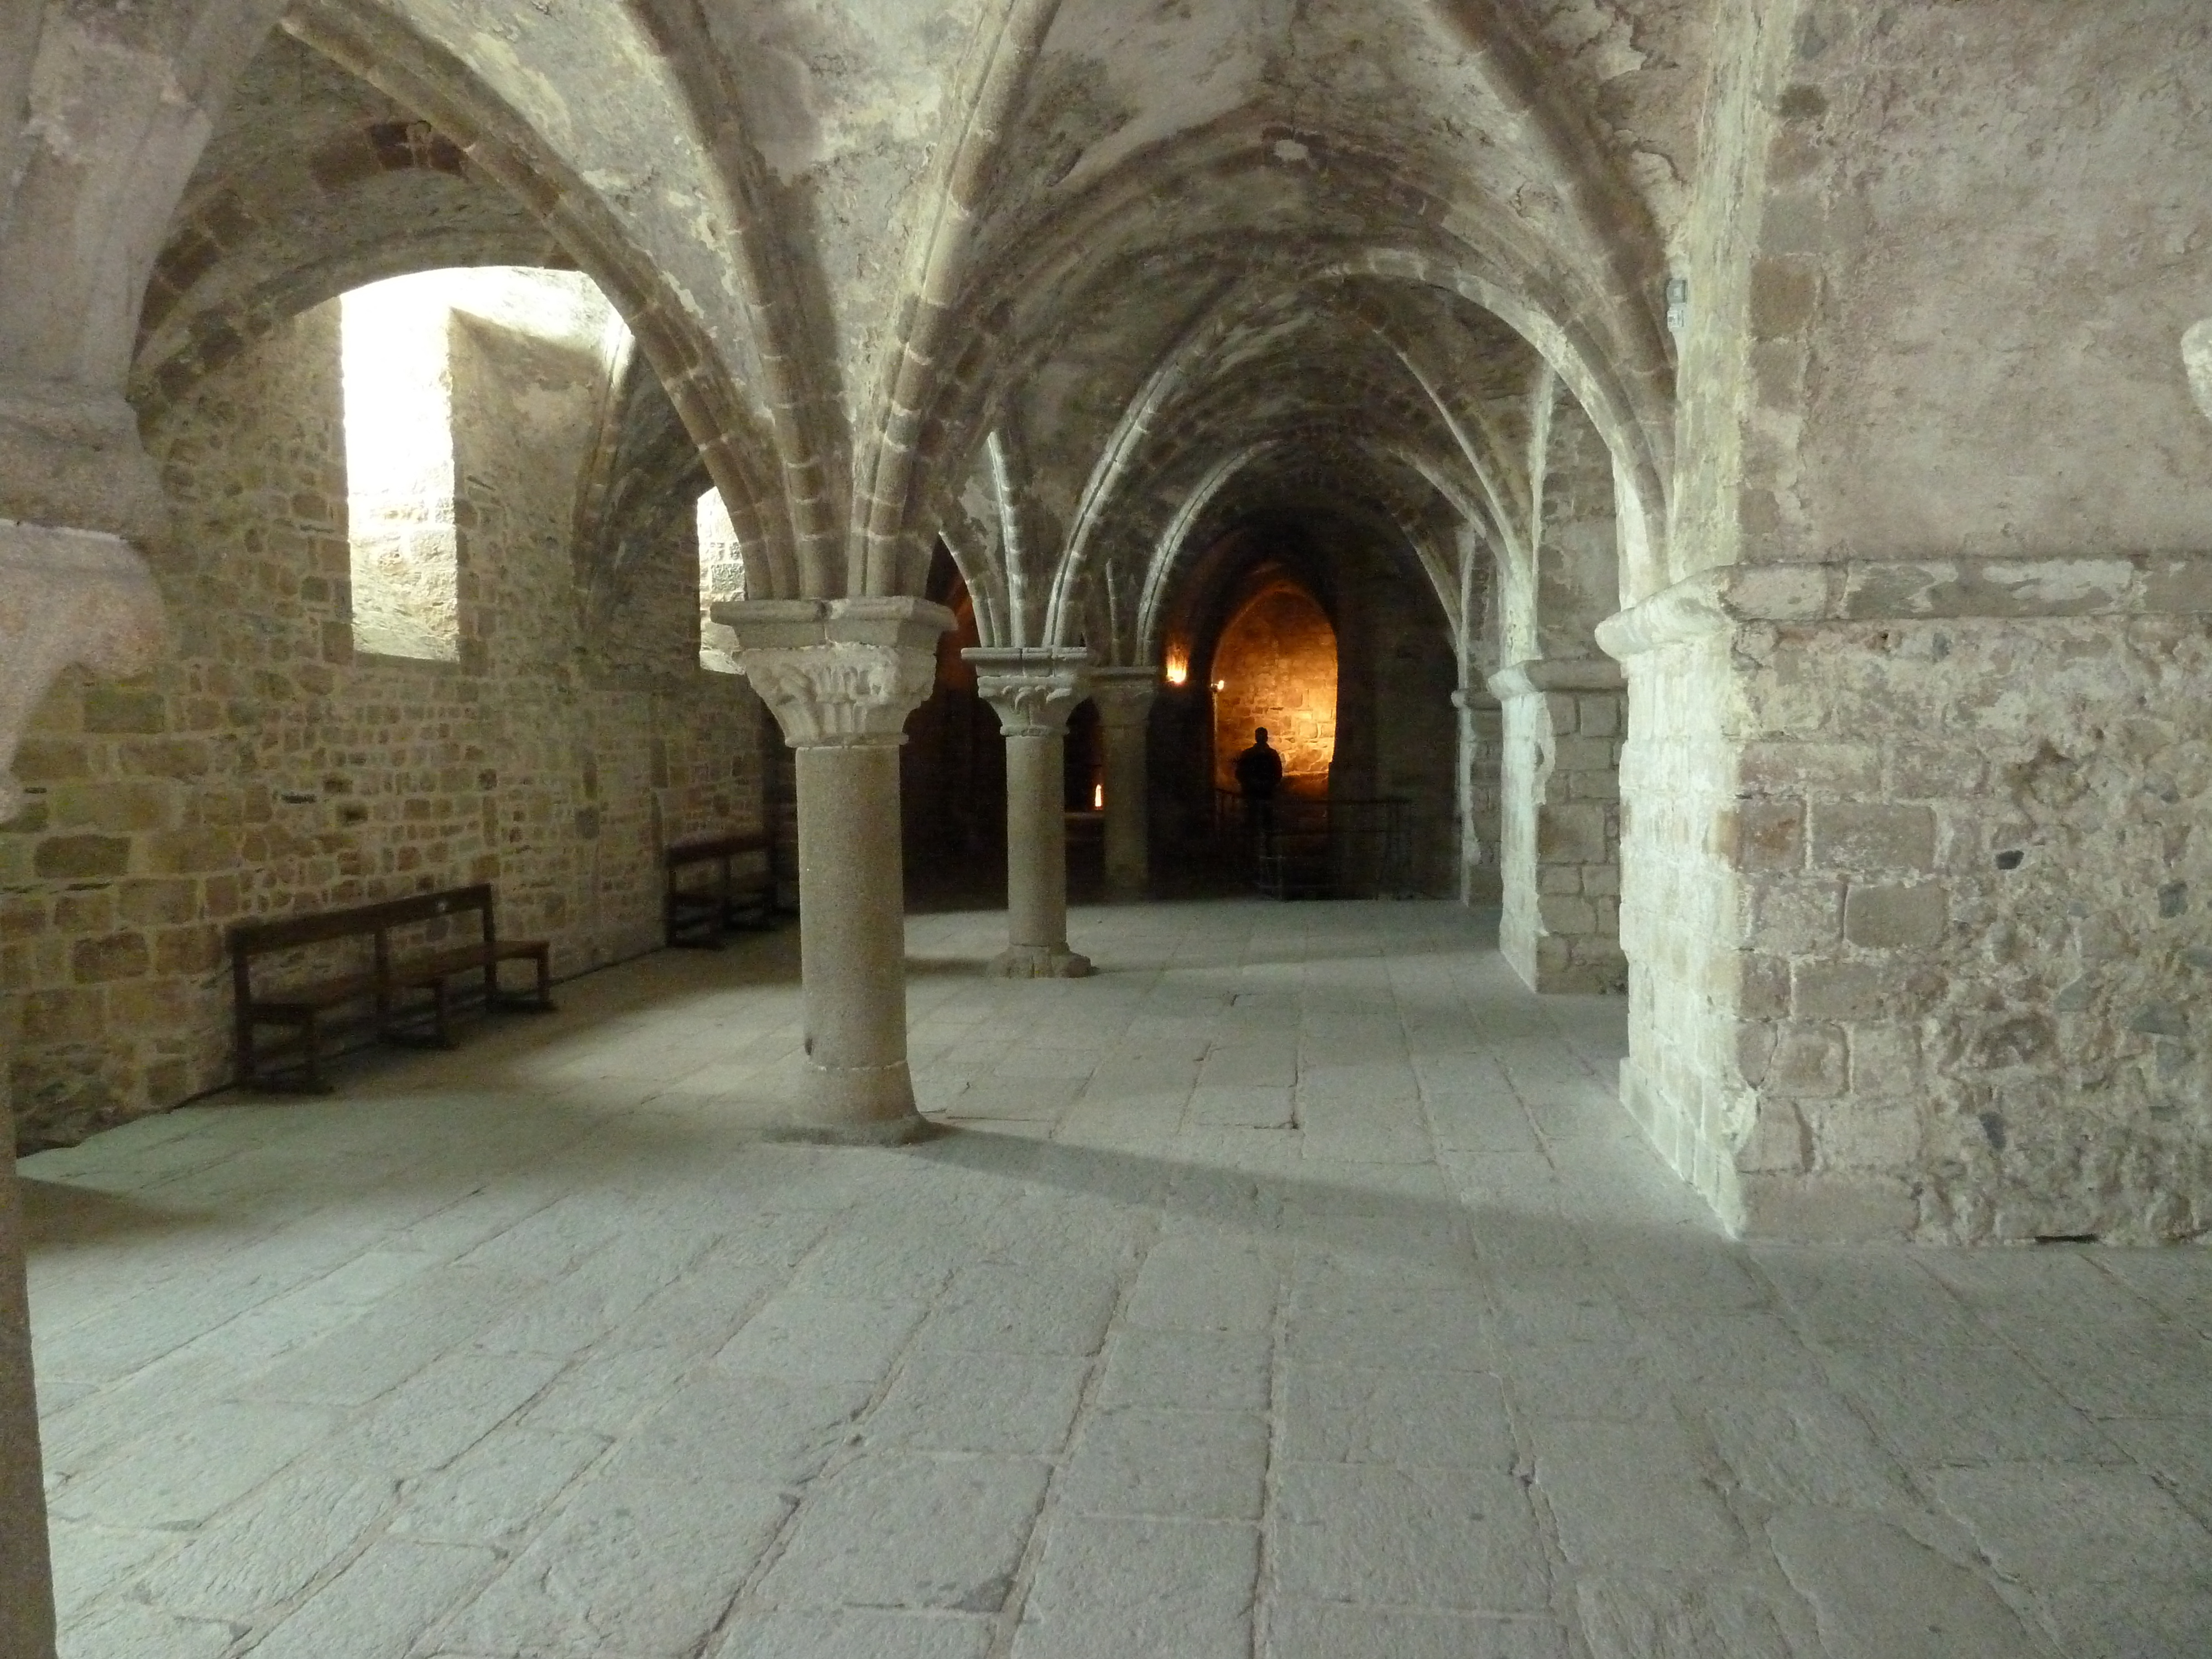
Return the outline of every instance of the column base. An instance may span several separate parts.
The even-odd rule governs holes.
[[[842,1124],[796,1121],[770,1125],[760,1132],[760,1139],[775,1143],[860,1147],[902,1146],[940,1133],[941,1127],[916,1113],[902,1118],[876,1122]]]
[[[902,1144],[930,1132],[932,1126],[916,1109],[908,1064],[902,1060],[884,1066],[829,1068],[808,1066],[800,1082],[798,1103],[791,1118],[769,1126],[766,1133],[773,1139],[833,1145],[870,1146]]]
[[[1011,946],[992,960],[986,970],[990,976],[1006,978],[1076,978],[1091,976],[1094,970],[1090,958],[1065,947],[1019,945]]]

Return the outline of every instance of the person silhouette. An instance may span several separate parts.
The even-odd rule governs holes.
[[[1240,753],[1234,763],[1234,774],[1241,793],[1248,800],[1264,801],[1272,799],[1281,782],[1284,769],[1281,754],[1269,744],[1267,730],[1263,726],[1255,728],[1254,744]]]
[[[1254,744],[1241,753],[1234,763],[1234,773],[1243,802],[1249,854],[1264,860],[1273,851],[1274,798],[1282,779],[1284,769],[1281,754],[1269,744],[1267,730],[1263,726],[1255,728]]]

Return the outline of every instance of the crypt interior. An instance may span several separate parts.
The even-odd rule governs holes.
[[[0,1659],[2203,1659],[2212,1625],[2212,14],[2189,0],[19,0],[0,22]],[[1285,763],[1273,800],[1243,797],[1234,760],[1263,726]]]

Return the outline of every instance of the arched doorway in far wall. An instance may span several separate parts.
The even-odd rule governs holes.
[[[1212,776],[1215,787],[1233,790],[1235,758],[1253,741],[1254,729],[1264,726],[1284,758],[1285,790],[1297,794],[1325,794],[1336,744],[1339,665],[1336,631],[1318,601],[1300,582],[1279,568],[1262,575],[1223,628],[1212,662]]]

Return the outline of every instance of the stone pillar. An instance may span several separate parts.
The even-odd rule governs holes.
[[[1007,746],[1007,854],[1009,945],[991,964],[991,973],[1004,977],[1082,977],[1092,971],[1088,958],[1073,951],[1067,942],[1064,776],[1065,731],[1072,710],[1088,696],[1088,651],[1079,649],[981,647],[962,653],[977,671],[978,693],[999,712]]]
[[[1146,667],[1094,669],[1091,677],[1091,695],[1100,715],[1105,752],[1104,818],[1105,874],[1109,897],[1118,902],[1140,901],[1146,895],[1149,876],[1148,825],[1148,724],[1158,684],[1157,670]]]
[[[15,1175],[12,1117],[8,1118],[8,1136],[0,1142],[0,1653],[10,1659],[51,1659],[55,1650],[55,1627],[25,1273],[25,1249],[19,1190]],[[0,1116],[5,1116],[9,1097],[5,1067],[0,1067]]]
[[[1504,713],[1500,948],[1526,982],[1540,993],[1602,993],[1625,990],[1627,967],[1620,942],[1620,762],[1625,727],[1625,681],[1618,663],[1601,658],[1539,659],[1512,665],[1489,678]]]
[[[1457,896],[1462,903],[1474,908],[1500,904],[1502,893],[1499,864],[1502,718],[1498,703],[1480,684],[1450,694],[1457,721],[1458,757],[1455,805],[1459,828]]]
[[[807,1079],[794,1131],[811,1139],[887,1143],[908,1138],[921,1127],[907,1066],[898,755],[905,721],[934,685],[937,637],[955,624],[945,608],[908,598],[717,603],[714,617],[734,630],[737,660],[796,750],[802,971]]]
[[[23,731],[57,674],[73,663],[113,675],[145,667],[159,649],[164,631],[161,604],[150,574],[130,546],[113,536],[0,520],[0,823],[14,818],[25,803],[9,769]],[[52,1659],[56,1638],[25,1275],[25,1249],[4,1067],[0,1070],[0,1655],[8,1659]]]

